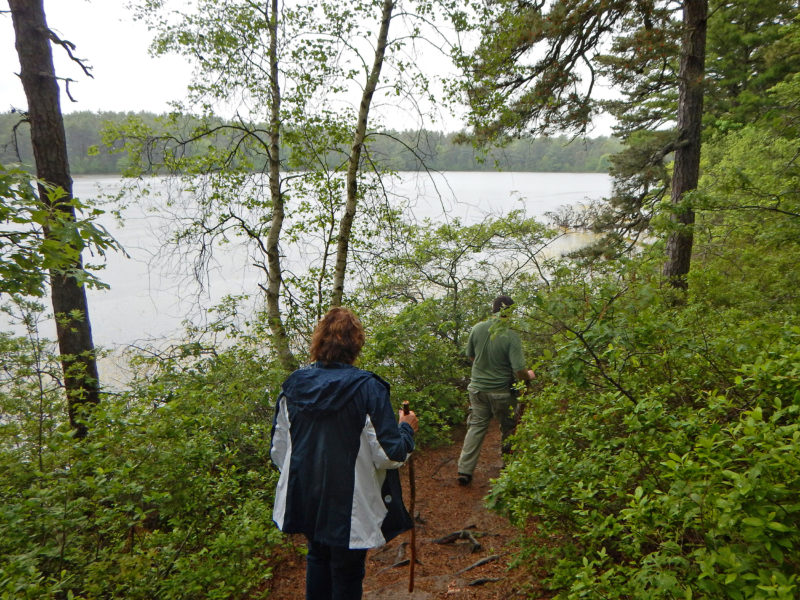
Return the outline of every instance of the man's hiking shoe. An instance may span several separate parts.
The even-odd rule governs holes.
[[[464,486],[469,485],[472,479],[472,475],[470,474],[459,473],[457,479],[459,485]]]

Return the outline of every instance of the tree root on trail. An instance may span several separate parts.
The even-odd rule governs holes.
[[[496,582],[501,580],[501,578],[497,578],[483,577],[484,578],[479,578],[470,582],[465,585],[470,586],[477,586],[482,585],[488,583]]]
[[[430,474],[431,479],[435,479],[439,472],[442,468],[444,466],[447,464],[455,461],[455,457],[446,457],[443,461],[442,460],[438,466],[431,475]]]
[[[473,553],[479,552],[482,548],[481,544],[480,544],[472,534],[468,534],[467,538],[471,543],[472,544],[471,551]]]
[[[466,529],[454,532],[440,538],[433,540],[433,543],[440,544],[449,544],[461,539],[470,541],[472,545],[471,552],[475,553],[483,548],[476,538],[487,534],[480,532],[472,532],[467,530],[467,529],[476,527],[473,525]]]
[[[492,555],[482,559],[467,567],[456,572],[456,576],[462,574],[468,571],[483,565],[496,560],[500,558],[500,555]]]
[[[387,571],[397,568],[410,565],[410,559],[404,559],[384,568],[377,572],[377,576]],[[415,562],[415,564],[423,564],[418,558]]]
[[[467,530],[473,530],[477,527],[474,525],[469,525],[463,529],[432,540],[433,543],[438,544],[448,544],[460,539],[467,539],[471,535],[479,537],[486,534],[479,532],[472,532]]]

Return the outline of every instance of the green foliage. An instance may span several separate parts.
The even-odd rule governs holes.
[[[101,288],[106,286],[88,270],[82,267],[80,259],[83,250],[92,249],[102,256],[110,249],[120,249],[104,228],[95,222],[104,211],[85,205],[76,198],[68,198],[63,190],[37,182],[21,169],[0,165],[0,237],[3,241],[0,247],[0,294],[20,294],[40,297],[44,294],[48,273],[57,273],[73,277],[81,284]],[[37,183],[47,191],[47,199],[39,198],[34,187]],[[70,211],[87,211],[87,216],[74,219]]]
[[[456,90],[470,103],[469,121],[478,140],[495,139],[527,132],[548,134],[569,131],[585,134],[589,129],[591,120],[604,103],[596,97],[596,85],[601,82],[610,82],[625,94],[635,95],[640,103],[650,103],[659,91],[666,65],[675,55],[673,7],[665,2],[634,3],[621,1],[587,2],[560,0],[549,3],[520,3],[513,0],[499,0],[476,9],[472,22],[464,24],[480,33],[477,48],[456,47],[455,60],[466,76],[456,84]],[[649,107],[659,111],[658,100]],[[626,120],[624,110],[615,115]]]
[[[696,597],[741,598],[792,598],[796,573],[791,557],[800,542],[800,506],[796,502],[800,484],[796,450],[800,435],[797,425],[800,394],[795,375],[800,367],[797,326],[739,326],[737,311],[712,313],[710,306],[697,304],[678,311],[648,283],[627,284],[608,275],[589,288],[573,284],[540,301],[538,318],[556,331],[554,348],[546,353],[546,373],[540,370],[540,389],[532,396],[515,445],[515,458],[492,490],[491,503],[520,523],[536,517],[540,533],[558,537],[559,543],[528,548],[553,562],[551,585],[566,598],[649,598]]]
[[[367,322],[368,338],[361,360],[363,366],[377,373],[390,382],[392,389],[391,397],[397,408],[406,400],[418,415],[421,423],[417,443],[424,445],[433,445],[448,442],[450,426],[463,420],[468,374],[468,367],[461,348],[448,339],[449,307],[446,301],[427,300],[407,306],[391,317],[378,318],[376,314],[370,314]]]
[[[743,5],[727,5],[714,13],[710,44],[718,49],[743,36],[750,49],[747,62],[732,50],[712,66],[713,123],[704,146],[703,173],[698,190],[687,199],[698,213],[688,295],[678,298],[662,288],[656,265],[669,212],[659,202],[668,189],[663,149],[670,147],[670,133],[631,131],[627,150],[613,159],[617,193],[621,200],[610,207],[624,215],[626,206],[638,210],[624,217],[651,234],[650,246],[639,246],[637,257],[559,267],[548,288],[540,290],[528,326],[543,345],[537,392],[527,399],[527,412],[517,434],[514,458],[493,487],[489,503],[521,524],[536,520],[538,532],[524,547],[524,555],[546,561],[551,589],[561,598],[795,598],[798,593],[796,558],[800,541],[800,478],[798,414],[800,410],[798,313],[800,298],[796,266],[800,260],[796,139],[798,118],[797,81],[791,62],[778,60],[796,41],[795,26],[785,24],[784,3],[761,5],[751,15]],[[734,76],[739,68],[758,71],[746,84]],[[779,81],[755,99],[747,91]],[[759,28],[743,25],[757,19]],[[759,19],[762,9],[773,16]]]
[[[705,240],[696,256],[704,262],[714,260],[716,269],[699,269],[690,277],[697,293],[727,307],[735,307],[747,314],[759,314],[773,306],[780,306],[795,299],[798,284],[796,240],[800,234],[800,172],[796,163],[796,126],[798,114],[797,93],[799,78],[795,77],[771,89],[769,96],[784,108],[779,114],[769,115],[755,123],[715,136],[707,142],[703,161],[704,173],[695,202],[700,212],[697,228],[698,234]],[[757,286],[741,286],[741,280],[758,282]]]
[[[766,91],[796,73],[800,67],[797,50],[797,4],[787,0],[777,0],[767,3],[749,0],[733,3],[712,0],[708,31],[707,82],[706,102],[710,109],[705,116],[706,124],[713,129],[725,131],[751,122],[772,108],[773,100]]]
[[[270,518],[277,474],[268,464],[272,401],[281,376],[246,343],[211,355],[193,343],[172,354],[137,360],[141,377],[134,380],[128,392],[107,395],[92,413],[88,438],[76,442],[62,414],[41,438],[32,433],[39,418],[32,403],[26,413],[20,410],[20,397],[2,394],[2,415],[14,414],[14,424],[5,419],[0,462],[4,475],[0,488],[3,528],[0,532],[0,550],[5,558],[0,568],[0,598],[219,598],[245,598],[271,575],[270,550],[282,541]],[[39,438],[44,440],[44,458],[37,467],[31,451]],[[18,381],[5,381],[3,390],[16,390]]]
[[[795,216],[770,210],[777,198],[759,199],[755,190],[789,190],[794,185],[781,140],[766,148],[745,128],[716,145],[704,190],[699,241],[686,304],[676,307],[670,292],[661,289],[653,266],[658,244],[634,260],[600,263],[586,271],[566,266],[556,271],[551,286],[536,295],[529,327],[544,343],[537,392],[527,398],[527,413],[517,435],[514,458],[493,488],[489,503],[521,524],[535,518],[539,535],[549,535],[556,543],[531,542],[525,551],[547,561],[552,574],[550,584],[563,598],[790,598],[797,595],[795,556],[800,542],[800,464],[797,459],[800,402],[797,312],[800,302],[794,266],[800,258]],[[727,186],[727,176],[747,177],[754,186]],[[741,209],[748,193],[753,210]],[[790,193],[779,206],[789,207]]]
[[[43,305],[19,296],[11,296],[10,300],[0,307],[0,314],[11,327],[12,331],[22,331],[23,335],[6,332],[0,333],[0,438],[4,447],[13,445],[13,454],[19,462],[37,466],[42,471],[45,464],[51,465],[52,450],[47,443],[67,417],[59,381],[61,372],[58,356],[54,354],[50,343],[39,336],[39,328],[45,319]]]
[[[393,385],[393,398],[398,401],[408,400],[418,413],[423,424],[419,434],[422,443],[439,443],[447,440],[450,425],[463,422],[467,399],[466,388],[469,378],[469,363],[463,355],[469,331],[474,324],[488,316],[491,300],[501,292],[511,293],[524,304],[526,288],[533,284],[541,285],[551,262],[543,252],[557,235],[518,210],[472,225],[464,225],[456,219],[449,223],[398,224],[398,231],[371,255],[371,275],[354,295],[355,303],[364,307],[360,312],[369,331],[362,361],[365,366],[386,378]]]

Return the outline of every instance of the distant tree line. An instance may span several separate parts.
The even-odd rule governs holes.
[[[492,170],[542,172],[607,172],[610,164],[609,157],[621,149],[619,142],[613,137],[600,137],[575,140],[563,136],[515,139],[502,147],[490,149],[484,154],[469,144],[456,143],[457,134],[425,131],[379,134],[375,136],[370,147],[372,152],[381,155],[383,162],[398,170],[418,170],[424,165],[431,169],[446,171],[477,171]],[[404,149],[408,146],[413,147],[414,152]]]
[[[503,147],[483,152],[468,144],[456,143],[457,134],[431,131],[394,132],[372,133],[368,140],[368,150],[374,156],[380,156],[383,163],[399,171],[413,171],[423,169],[446,171],[483,171],[494,170],[540,172],[607,172],[609,165],[609,157],[620,150],[619,141],[611,137],[598,137],[572,141],[565,136],[515,139]],[[83,111],[63,115],[71,170],[72,175],[122,173],[128,165],[128,158],[125,153],[115,152],[104,144],[102,132],[105,125],[119,125],[134,114],[121,112],[95,112]],[[0,113],[0,164],[18,163],[32,165],[32,151],[27,127],[19,113]],[[157,129],[162,116],[151,113],[137,113],[137,117]],[[330,161],[340,160],[331,154]]]

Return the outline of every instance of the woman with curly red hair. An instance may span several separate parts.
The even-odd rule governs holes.
[[[398,470],[414,448],[413,438],[418,426],[416,415],[412,412],[395,420],[389,397],[389,384],[376,375],[353,366],[365,340],[364,329],[357,316],[349,310],[337,307],[330,310],[320,321],[315,329],[310,347],[311,364],[296,371],[284,382],[275,410],[271,451],[272,460],[280,471],[273,514],[277,526],[286,533],[304,533],[308,541],[306,600],[348,600],[361,598],[367,548],[379,547],[413,525],[403,504]]]

